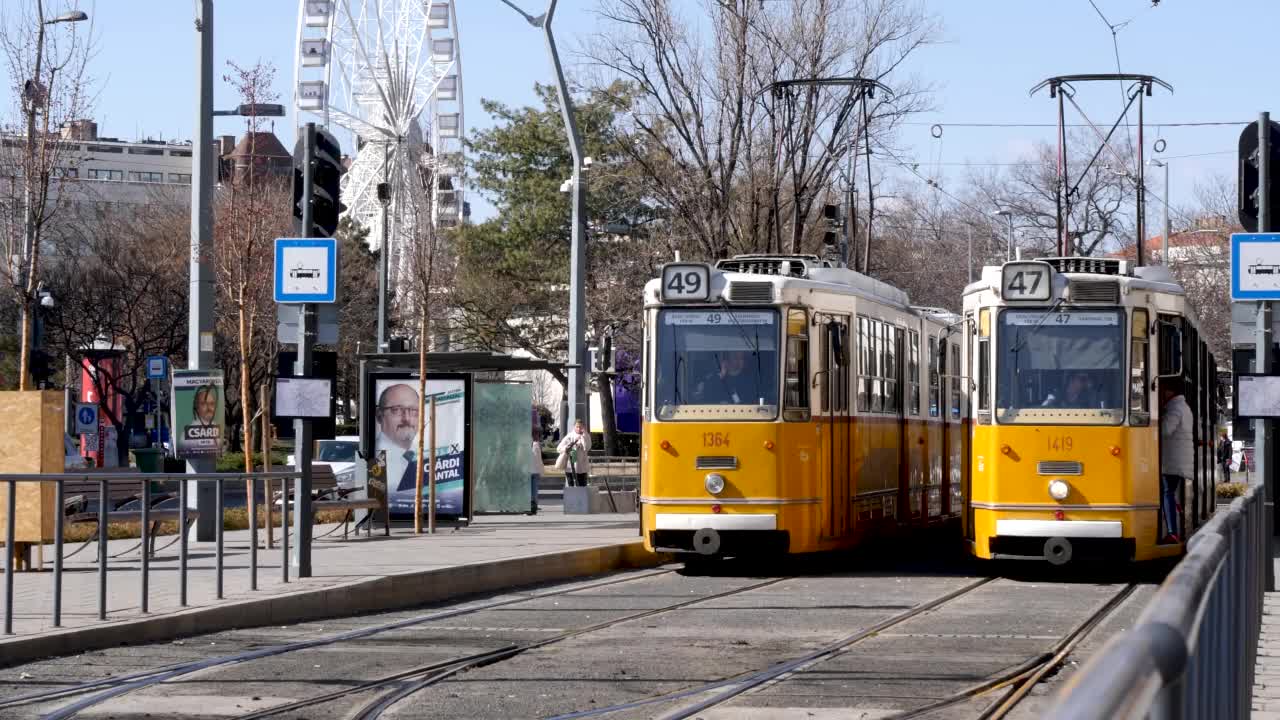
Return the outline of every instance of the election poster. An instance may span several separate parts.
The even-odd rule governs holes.
[[[174,434],[175,456],[180,459],[217,457],[222,453],[225,436],[224,397],[224,378],[221,370],[184,370],[174,369],[172,373],[171,410],[172,427],[177,430]]]
[[[431,503],[429,478],[426,472],[431,440],[429,399],[434,397],[436,406],[435,457],[436,494],[434,499],[437,517],[470,517],[470,467],[467,447],[470,428],[468,379],[461,375],[429,375],[426,384],[427,399],[419,416],[419,380],[407,374],[374,376],[373,387],[374,408],[364,416],[372,421],[373,447],[385,475],[388,491],[388,506],[393,517],[412,516],[417,475],[421,475],[424,513]],[[424,459],[417,456],[419,427],[423,433]]]

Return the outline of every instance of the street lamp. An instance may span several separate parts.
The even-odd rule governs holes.
[[[1169,186],[1169,164],[1153,158],[1147,164],[1164,169],[1163,225],[1163,233],[1161,243],[1161,263],[1168,267],[1169,263],[1168,252],[1171,232],[1169,206],[1170,199]],[[1145,239],[1139,238],[1140,243]]]
[[[1008,228],[1007,235],[1007,245],[1006,262],[1013,259],[1014,236],[1013,233],[1013,212],[1007,209],[1002,208],[991,213],[993,217],[999,216],[1007,219]]]
[[[83,11],[76,11],[68,12],[50,20],[44,21],[43,25],[50,25],[67,22],[79,22],[88,20],[88,15]]]

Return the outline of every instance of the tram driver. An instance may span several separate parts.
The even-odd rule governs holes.
[[[759,380],[746,371],[746,352],[738,350],[716,354],[716,367],[695,387],[695,395],[704,402],[711,404],[747,404],[755,402],[753,391]]]
[[[1066,385],[1059,398],[1052,390],[1040,406],[1047,408],[1069,408],[1076,409],[1093,407],[1095,403],[1094,398],[1096,393],[1090,376],[1086,372],[1075,371],[1068,374]]]

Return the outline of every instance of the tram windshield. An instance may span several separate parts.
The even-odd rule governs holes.
[[[666,309],[657,314],[654,402],[660,420],[726,419],[759,420],[776,418],[778,405],[779,331],[777,310]]]
[[[1055,419],[1059,422],[1076,421],[1116,423],[1124,419],[1124,326],[1122,313],[1117,310],[1062,309],[1053,308],[1005,310],[1001,315],[998,339],[997,376],[997,415],[1002,422],[1029,422]]]

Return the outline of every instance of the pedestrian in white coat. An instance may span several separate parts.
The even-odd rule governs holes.
[[[1167,378],[1161,381],[1161,415],[1160,420],[1161,442],[1161,513],[1164,523],[1164,542],[1178,542],[1181,528],[1177,498],[1178,488],[1182,487],[1186,481],[1194,476],[1194,420],[1188,404],[1183,394],[1183,384],[1179,378]]]
[[[557,467],[565,469],[566,485],[571,486],[586,487],[590,468],[590,464],[588,456],[591,446],[590,434],[586,430],[583,420],[579,418],[575,421],[573,430],[562,438],[557,447],[558,454]]]

